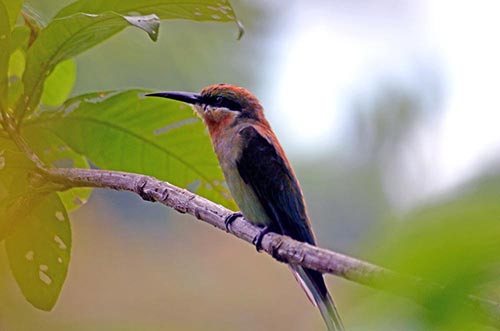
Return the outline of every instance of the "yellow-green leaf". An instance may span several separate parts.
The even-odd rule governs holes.
[[[9,22],[11,27],[14,27],[22,7],[23,1],[24,0],[3,0],[7,10],[9,18]]]
[[[25,51],[27,48],[30,35],[30,29],[26,26],[18,26],[13,29],[11,37],[10,52],[11,53],[18,49]]]
[[[69,263],[71,247],[71,229],[68,215],[61,201],[56,193],[38,195],[28,198],[22,197],[19,203],[29,202],[29,205],[22,206],[14,213],[19,218],[13,231],[7,239],[5,245],[10,267],[21,290],[26,299],[36,307],[43,310],[51,310],[56,302],[66,278]]]
[[[28,183],[28,173],[32,172],[35,168],[32,162],[27,158],[25,154],[20,152],[11,140],[0,136],[0,242],[9,234],[17,220],[7,217],[7,209],[13,201],[20,196],[26,194]]]
[[[10,59],[8,71],[9,78],[15,76],[19,78],[21,78],[24,72],[25,68],[25,55],[23,51],[19,49],[17,49],[10,55]]]
[[[0,0],[0,109],[6,110],[8,102],[8,68],[10,52],[10,42],[11,34],[8,11],[3,0]]]
[[[58,64],[50,76],[46,80],[42,96],[41,101],[45,106],[50,106],[54,107],[63,104],[69,96],[72,90],[76,80],[76,66],[73,59],[69,59]]]

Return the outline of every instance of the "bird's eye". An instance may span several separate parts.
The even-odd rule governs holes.
[[[215,103],[217,106],[221,106],[223,102],[224,99],[222,98],[224,97],[218,96],[215,99]]]

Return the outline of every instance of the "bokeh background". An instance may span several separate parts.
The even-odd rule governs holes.
[[[451,285],[447,298],[431,292],[429,310],[403,299],[327,275],[327,281],[349,330],[377,330],[484,329],[478,325],[471,326],[452,299],[464,293],[478,293],[499,302],[497,255],[500,190],[500,119],[498,91],[500,73],[498,37],[500,4],[494,0],[462,1],[324,0],[296,1],[232,0],[233,5],[246,33],[238,42],[236,25],[177,21],[163,22],[158,43],[152,43],[142,32],[130,28],[77,58],[77,82],[73,94],[103,90],[133,88],[197,91],[209,84],[224,82],[244,86],[258,96],[300,179],[320,246]],[[324,330],[320,315],[310,304],[285,266],[255,251],[253,247],[186,216],[140,199],[132,194],[95,190],[87,205],[71,214],[74,242],[68,278],[55,309],[48,313],[37,310],[24,300],[9,271],[3,249],[0,253],[0,330]],[[29,2],[47,21],[70,0],[30,1]]]

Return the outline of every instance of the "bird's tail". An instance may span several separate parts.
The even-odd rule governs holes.
[[[327,290],[322,274],[318,272],[298,266],[290,266],[292,272],[299,283],[306,293],[311,302],[319,309],[322,316],[329,331],[344,331],[343,323],[332,299]]]

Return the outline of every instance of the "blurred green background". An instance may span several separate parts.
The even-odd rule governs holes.
[[[136,29],[129,29],[77,58],[77,81],[73,94],[123,88],[197,91],[209,84],[224,82],[245,86],[261,99],[268,117],[291,159],[303,188],[319,245],[447,285],[445,292],[421,294],[428,310],[409,301],[327,275],[327,281],[349,330],[487,330],[469,321],[475,317],[456,303],[463,294],[474,293],[500,302],[498,275],[500,199],[499,157],[500,137],[497,92],[500,74],[500,49],[494,41],[500,25],[494,14],[500,7],[495,1],[463,2],[417,0],[402,2],[384,0],[356,1],[267,1],[233,0],[232,5],[247,30],[239,42],[235,25],[173,21],[163,22],[158,43],[153,43]],[[324,330],[322,319],[306,298],[285,265],[274,262],[245,243],[183,215],[125,193],[95,190],[86,206],[72,213],[73,249],[68,277],[57,305],[51,313],[38,311],[24,300],[8,269],[4,251],[0,249],[0,330]],[[30,1],[26,1],[48,21],[67,1]]]

